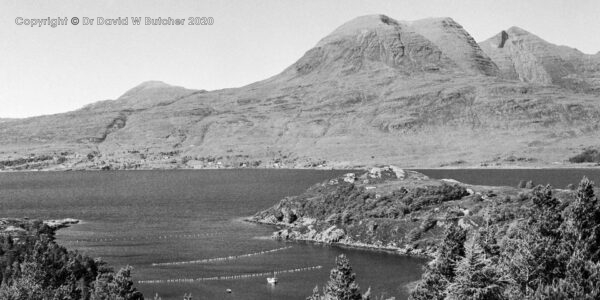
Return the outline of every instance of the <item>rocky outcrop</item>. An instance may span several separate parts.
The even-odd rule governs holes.
[[[39,221],[41,220],[33,220],[26,218],[0,218],[0,235],[9,235],[15,237],[21,236],[26,234],[30,234],[32,229],[41,230],[43,227],[39,225],[43,225],[47,226],[45,230],[50,229],[51,232],[55,232],[57,230],[80,222],[79,220],[70,218]]]
[[[70,225],[77,224],[81,221],[80,220],[71,218],[63,218],[65,219],[61,219],[47,220],[43,221],[44,224],[54,229],[58,229],[70,226]]]

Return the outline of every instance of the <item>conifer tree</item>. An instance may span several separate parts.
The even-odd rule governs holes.
[[[573,202],[567,214],[568,218],[564,230],[566,235],[564,245],[566,248],[573,247],[572,251],[579,249],[586,258],[598,263],[600,256],[600,204],[595,195],[593,189],[593,182],[584,176],[577,189],[577,197]]]
[[[318,285],[313,290],[313,294],[305,299],[309,300],[369,300],[369,294],[361,295],[359,287],[355,280],[355,274],[352,270],[349,261],[345,255],[341,254],[336,259],[336,267],[330,271],[330,277],[323,290],[323,296],[319,294]]]
[[[449,283],[453,281],[455,275],[457,262],[464,257],[465,253],[464,245],[466,238],[466,231],[457,225],[453,224],[446,230],[444,238],[435,259],[427,266],[423,276],[423,280],[411,292],[410,299],[418,300],[433,299],[444,299],[445,295],[445,291]]]
[[[456,275],[453,282],[449,284],[446,293],[448,295],[447,299],[457,299],[490,300],[505,299],[503,292],[505,286],[510,282],[504,277],[496,266],[492,264],[491,260],[486,258],[484,250],[477,242],[473,241],[466,251],[466,255],[458,264],[456,270]]]
[[[306,300],[321,300],[321,295],[319,293],[319,289],[317,284],[313,290],[312,295],[306,298]]]
[[[324,288],[324,298],[327,300],[361,300],[362,296],[358,285],[355,281],[355,275],[346,256],[342,254],[336,258],[336,267],[330,271],[330,278]]]

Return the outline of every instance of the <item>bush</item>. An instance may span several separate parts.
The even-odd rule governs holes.
[[[570,158],[569,157],[569,162],[574,163],[582,163],[589,162],[596,163],[600,162],[600,151],[596,149],[586,149],[581,153]]]

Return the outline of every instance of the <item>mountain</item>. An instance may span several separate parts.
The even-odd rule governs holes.
[[[494,76],[499,74],[499,69],[487,54],[483,52],[479,45],[460,24],[450,18],[431,18],[416,21],[409,23],[414,30],[428,39],[442,49],[443,53],[447,55],[460,67],[465,71],[475,73]]]
[[[502,78],[517,80],[545,85],[553,84],[576,90],[591,91],[598,92],[598,78],[600,74],[600,61],[594,56],[585,54],[576,49],[552,44],[525,30],[517,27],[512,27],[479,44],[483,51],[491,58],[501,71]]]
[[[383,15],[370,15],[356,18],[340,26],[310,49],[297,61],[275,76],[243,87],[211,91],[187,89],[158,82],[146,82],[128,91],[118,99],[98,102],[68,113],[0,122],[0,167],[15,169],[34,168],[46,169],[259,167],[322,167],[351,168],[391,163],[406,167],[458,167],[520,165],[540,166],[567,164],[567,159],[586,148],[595,146],[600,117],[597,69],[591,62],[598,62],[597,58],[563,46],[555,46],[515,27],[478,45],[463,27],[450,18],[398,21]]]

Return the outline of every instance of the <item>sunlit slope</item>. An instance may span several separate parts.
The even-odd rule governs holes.
[[[68,153],[64,165],[75,168],[112,168],[155,167],[159,168],[239,166],[272,167],[354,167],[392,162],[407,167],[469,166],[518,164],[523,165],[546,165],[565,160],[585,147],[596,145],[600,107],[595,87],[595,69],[570,57],[578,53],[561,46],[561,52],[542,61],[527,61],[533,54],[522,55],[515,59],[487,41],[479,44],[456,22],[448,18],[403,22],[381,15],[359,17],[340,26],[292,65],[273,77],[239,88],[213,91],[191,90],[158,82],[148,82],[132,89],[116,100],[99,102],[69,113],[0,122],[0,158],[8,160],[29,155]],[[568,85],[561,79],[570,76],[585,79],[586,88]],[[549,49],[538,45],[527,48],[528,53]],[[530,77],[517,75],[519,70],[535,70],[541,73],[526,72]],[[510,68],[518,63],[536,65]],[[593,61],[595,56],[584,57]]]

